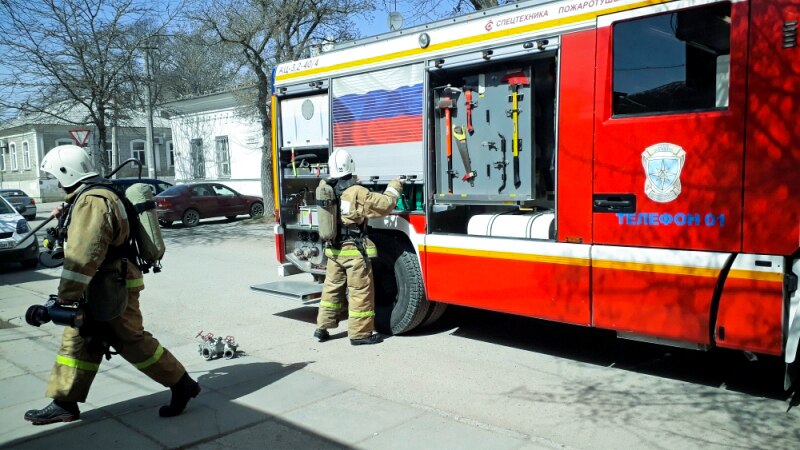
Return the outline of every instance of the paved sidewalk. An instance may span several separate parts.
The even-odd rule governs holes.
[[[534,449],[554,446],[515,433],[464,422],[426,409],[397,403],[361,392],[355,387],[304,369],[314,361],[281,364],[246,355],[229,360],[204,361],[197,353],[198,341],[157,330],[153,333],[184,363],[203,388],[202,394],[191,402],[183,415],[169,419],[158,418],[158,407],[169,401],[169,392],[139,373],[118,356],[104,362],[86,404],[82,405],[82,420],[67,424],[32,426],[21,418],[27,409],[45,407],[44,389],[59,345],[60,327],[50,324],[37,328],[26,325],[22,316],[29,305],[41,303],[45,294],[11,284],[0,289],[0,448],[106,448],[129,449],[196,448],[203,449],[244,448],[297,449],[359,448],[370,449]],[[55,269],[40,272],[44,276],[58,276]],[[36,285],[52,286],[52,281]]]

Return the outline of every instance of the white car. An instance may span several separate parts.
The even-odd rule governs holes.
[[[35,268],[38,264],[39,246],[36,236],[31,236],[21,242],[22,238],[31,230],[26,219],[4,198],[0,195],[0,262],[20,262],[24,268]]]

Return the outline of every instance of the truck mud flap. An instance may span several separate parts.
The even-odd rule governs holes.
[[[290,298],[309,303],[318,301],[321,297],[322,288],[322,284],[311,281],[300,281],[282,280],[280,281],[270,282],[262,284],[252,285],[251,289],[271,294]]]

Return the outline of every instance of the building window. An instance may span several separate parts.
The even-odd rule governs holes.
[[[70,139],[60,138],[62,139],[57,139],[54,146],[69,145],[75,145],[75,144],[74,140]]]
[[[31,169],[31,161],[30,156],[29,145],[27,141],[22,143],[22,149],[23,165],[24,169],[29,170]]]
[[[229,145],[227,136],[218,136],[216,139],[216,156],[218,175],[221,178],[230,178],[231,174],[230,159]]]
[[[12,143],[10,145],[9,143],[10,155],[10,166],[12,171],[18,171],[17,150],[16,144]]]
[[[728,86],[729,72],[731,4],[725,2],[706,6],[621,22],[614,25],[613,50],[613,111],[615,115],[638,114],[655,114],[722,109],[728,108]]]
[[[107,141],[105,144],[105,154],[104,152],[105,159],[103,162],[104,165],[109,168],[112,169],[116,167],[116,162],[114,158],[113,151],[113,143]]]
[[[6,168],[6,151],[5,147],[0,147],[0,171],[6,172],[4,171],[8,170]]]
[[[190,157],[192,172],[192,178],[197,179],[201,179],[205,178],[205,165],[203,147],[203,139],[192,139],[190,143],[191,152]]]
[[[145,140],[134,140],[130,142],[131,153],[132,157],[139,161],[144,168],[146,166],[145,151]]]
[[[167,141],[167,154],[168,152],[167,158],[168,168],[173,168],[175,164],[174,147],[173,141],[169,140],[171,141]]]

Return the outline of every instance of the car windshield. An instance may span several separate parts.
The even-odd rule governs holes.
[[[171,186],[159,194],[159,196],[177,196],[181,194],[184,190],[184,186]]]
[[[5,197],[20,196],[25,196],[24,192],[20,191],[2,191],[4,192],[0,192],[0,196],[1,195]]]
[[[5,201],[0,200],[0,214],[5,214],[14,213],[17,211],[14,209]]]

